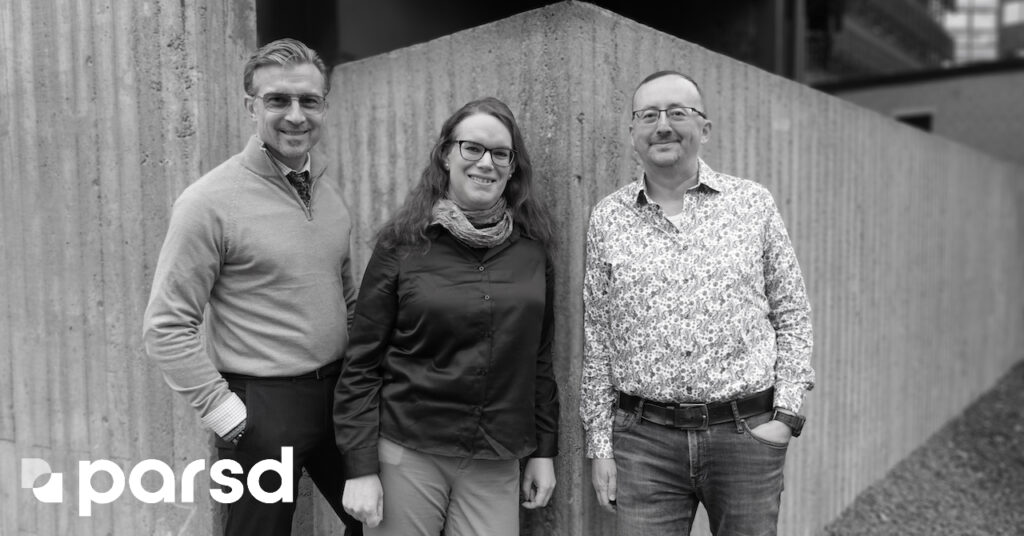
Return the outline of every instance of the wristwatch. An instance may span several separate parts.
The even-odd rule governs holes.
[[[786,425],[791,429],[793,437],[799,437],[806,420],[805,416],[799,415],[794,415],[783,412],[776,409],[772,416],[772,420],[776,420]]]

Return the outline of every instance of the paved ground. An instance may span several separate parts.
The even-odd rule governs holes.
[[[826,527],[825,534],[831,536],[1004,536],[1024,536],[1024,360],[1015,366],[996,386],[893,469],[884,479],[867,490],[837,519]]]

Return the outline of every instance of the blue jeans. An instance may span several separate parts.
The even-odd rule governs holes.
[[[751,434],[750,430],[771,419],[770,412],[739,421],[713,425],[707,430],[680,430],[641,420],[636,413],[617,409],[614,420],[613,443],[616,471],[617,534],[621,536],[650,536],[689,535],[698,504],[703,503],[707,511],[712,532],[717,536],[775,536],[783,485],[783,469],[788,445],[766,441]]]

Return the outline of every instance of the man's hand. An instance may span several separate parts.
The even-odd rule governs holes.
[[[551,498],[556,482],[552,458],[530,458],[527,462],[524,472],[522,484],[522,493],[526,500],[522,504],[523,508],[532,509],[546,506]]]
[[[383,490],[377,473],[346,480],[342,501],[343,509],[357,520],[364,523],[371,528],[379,525],[383,518]]]
[[[792,435],[792,431],[789,426],[779,421],[771,420],[760,425],[750,430],[752,434],[760,438],[774,443],[787,444],[790,440]]]
[[[597,498],[598,503],[601,507],[610,512],[615,512],[616,489],[616,466],[614,458],[598,458],[592,460],[592,481]]]

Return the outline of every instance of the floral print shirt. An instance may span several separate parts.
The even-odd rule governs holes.
[[[810,307],[798,262],[780,214],[769,191],[758,183],[718,173],[699,159],[698,184],[686,192],[678,227],[666,217],[659,205],[647,198],[643,179],[628,184],[600,201],[592,211],[587,237],[584,307],[585,345],[581,392],[581,417],[587,433],[587,457],[612,458],[611,433],[617,391],[665,403],[708,403],[735,399],[775,387],[775,406],[798,412],[805,392],[813,387],[814,373],[809,362],[812,346]]]

